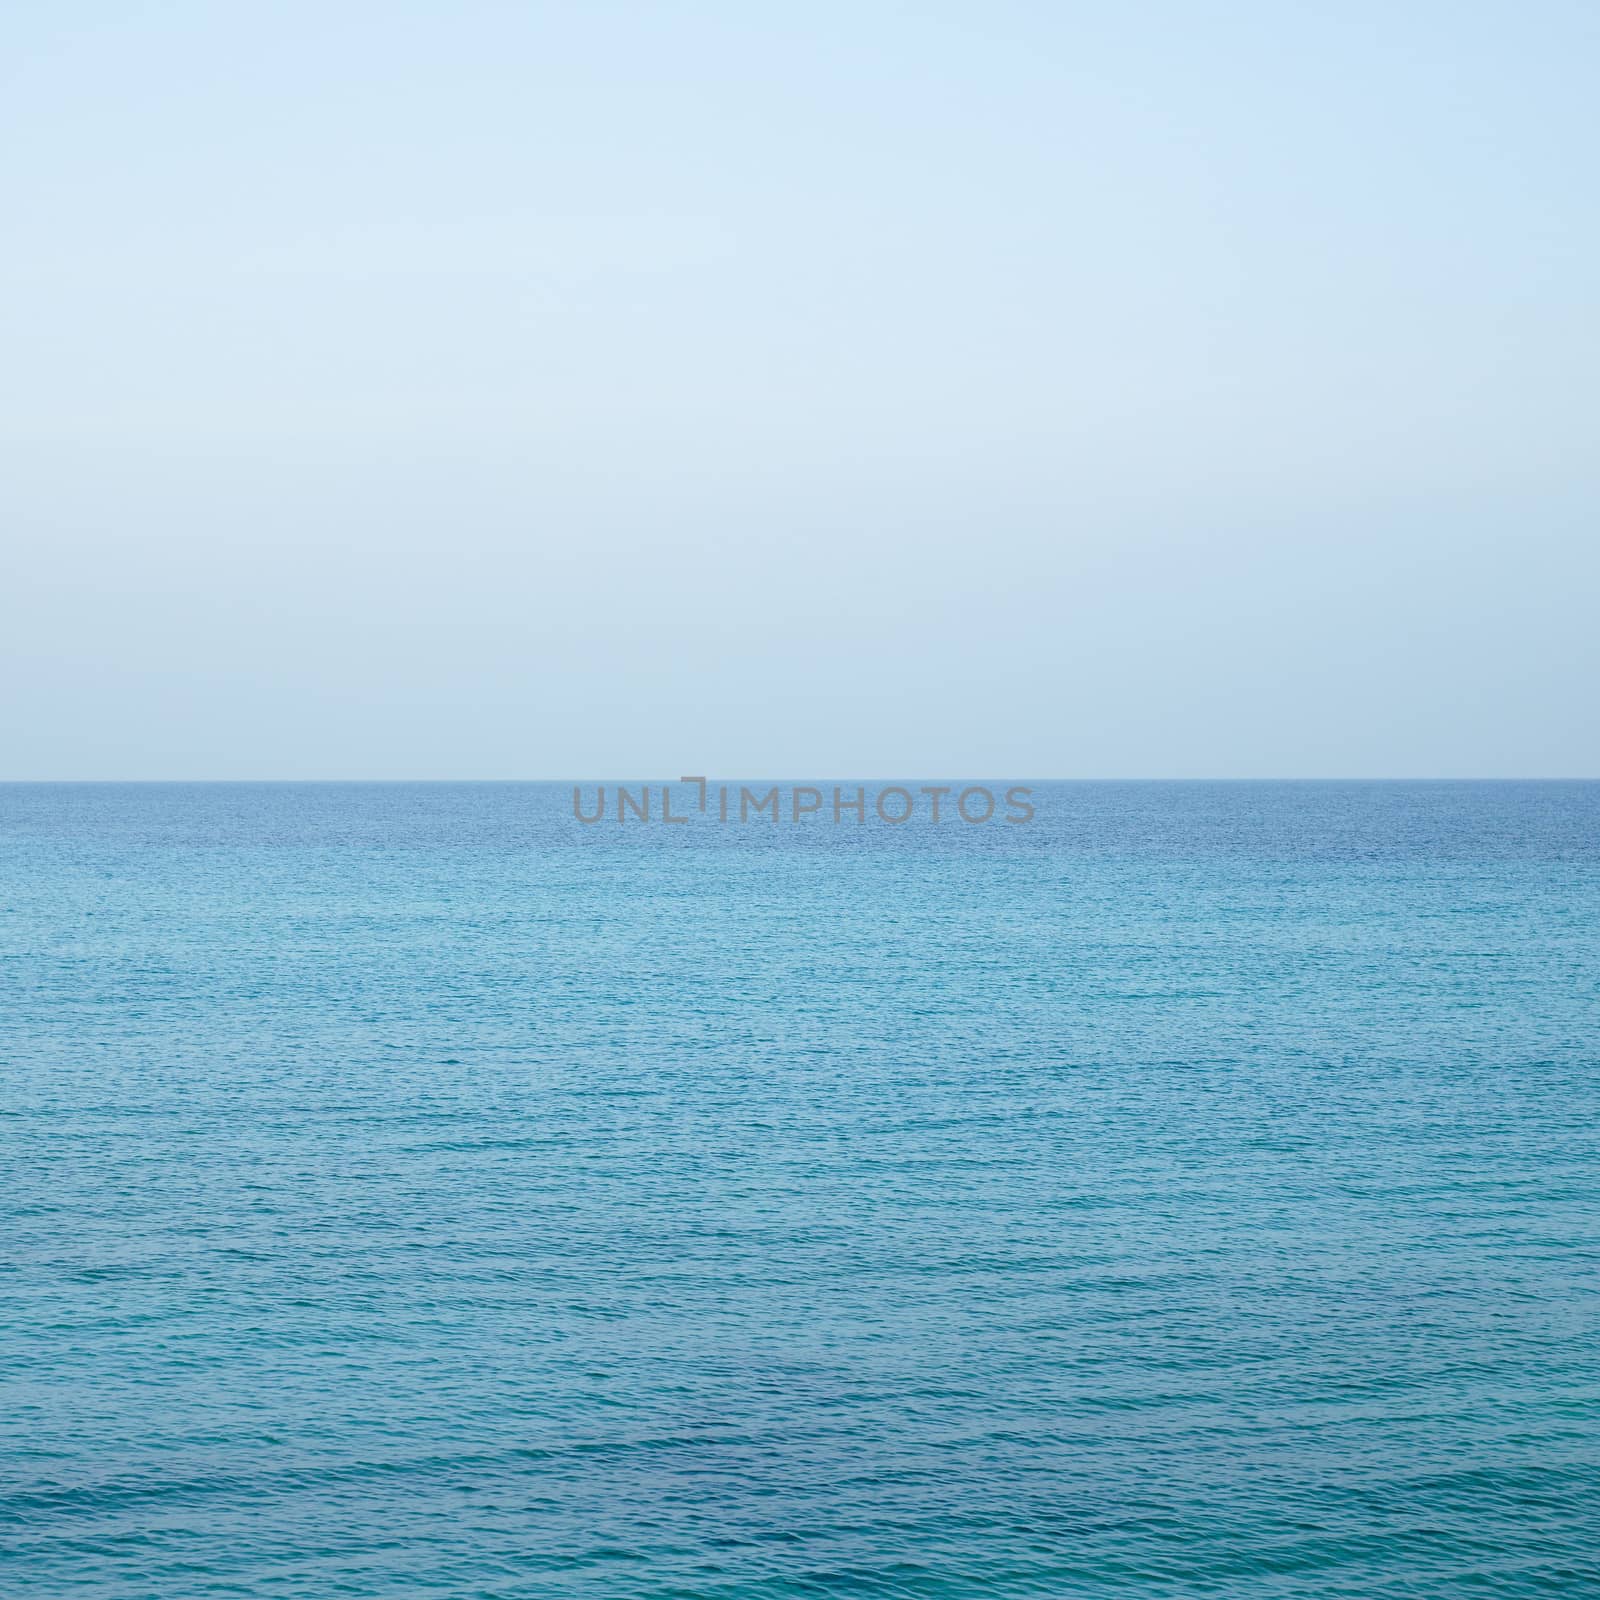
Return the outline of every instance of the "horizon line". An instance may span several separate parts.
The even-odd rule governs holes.
[[[1319,775],[1113,775],[1040,777],[908,776],[904,774],[792,777],[707,775],[707,783],[830,784],[1000,782],[1016,785],[1038,784],[1363,783],[1597,783],[1600,775],[1323,774]],[[687,781],[684,777],[400,777],[321,776],[315,777],[68,777],[0,778],[0,787],[51,786],[383,786],[594,785],[599,784],[644,785],[678,784]]]

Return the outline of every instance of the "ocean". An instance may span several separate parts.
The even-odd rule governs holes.
[[[395,1597],[778,1600],[782,1597],[1509,1597],[1600,1592],[1600,783],[1034,783],[1028,822],[760,816],[724,824],[690,804],[687,824],[576,820],[571,784],[0,786],[0,1591],[8,1600]]]

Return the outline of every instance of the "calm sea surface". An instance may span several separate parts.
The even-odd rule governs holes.
[[[577,825],[568,786],[11,786],[0,788],[0,1591],[6,1598],[427,1597],[1429,1597],[1600,1593],[1600,784],[1039,785],[1033,824]]]

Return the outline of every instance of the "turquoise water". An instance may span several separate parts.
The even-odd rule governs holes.
[[[12,786],[0,789],[0,1594],[12,1597],[552,1597],[1021,1596],[1426,1597],[1600,1593],[1600,784],[1101,785],[1039,786],[1032,825],[577,826],[565,786]]]

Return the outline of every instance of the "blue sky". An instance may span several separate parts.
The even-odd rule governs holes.
[[[8,243],[0,259],[0,506],[6,530],[0,601],[0,777],[29,778],[962,774],[1042,776],[1600,775],[1596,405],[1600,12],[1588,5],[565,4],[27,4],[0,19],[0,127]]]

